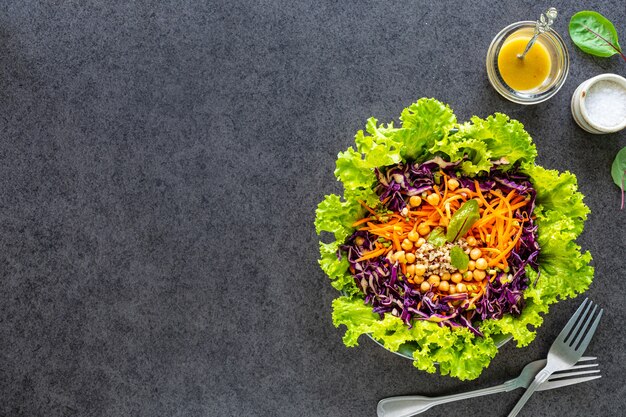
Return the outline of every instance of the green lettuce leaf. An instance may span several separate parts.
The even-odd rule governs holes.
[[[582,227],[590,210],[583,202],[584,196],[578,190],[577,180],[575,176],[568,172],[560,173],[555,170],[549,170],[533,164],[524,164],[523,171],[531,177],[531,181],[537,192],[537,203],[549,211],[556,211],[576,221],[579,230],[578,235],[582,231]]]
[[[440,141],[448,136],[449,132],[456,124],[456,117],[449,106],[433,99],[422,98],[403,110],[400,117],[402,124],[402,130],[398,135],[403,146],[401,150],[401,154],[404,160],[422,160],[428,157],[427,150],[434,145],[435,141]]]
[[[471,121],[458,126],[459,131],[436,144],[429,152],[443,152],[452,160],[461,160],[465,154],[469,159],[461,164],[462,171],[467,174],[477,174],[482,171],[489,171],[492,165],[492,161],[507,162],[501,166],[505,170],[511,167],[516,163],[533,162],[536,156],[536,149],[529,134],[524,130],[524,126],[519,122],[501,113],[497,113],[485,119],[481,119],[475,116],[471,118]]]
[[[432,373],[436,372],[435,362],[439,362],[439,372],[444,375],[448,374],[461,380],[476,379],[498,351],[492,338],[477,338],[466,328],[452,329],[445,327],[440,327],[434,323],[424,321],[418,322],[410,329],[400,318],[388,314],[381,320],[378,314],[372,312],[371,306],[365,304],[361,298],[350,298],[345,296],[334,299],[332,319],[335,326],[345,325],[346,329],[343,339],[345,346],[357,346],[359,337],[364,334],[369,334],[390,351],[398,351],[401,346],[409,341],[418,347],[414,352],[414,365],[419,369]]]
[[[316,212],[315,227],[318,234],[324,231],[334,233],[336,241],[343,242],[353,231],[352,224],[360,218],[363,210],[358,202],[350,200],[342,202],[340,197],[334,194],[326,195],[323,201],[319,203]]]
[[[336,289],[350,295],[356,294],[359,290],[356,285],[355,280],[349,272],[349,263],[345,255],[340,258],[337,255],[337,251],[340,244],[337,240],[336,242],[327,243],[319,242],[321,258],[318,262],[321,268],[331,280],[331,285]]]

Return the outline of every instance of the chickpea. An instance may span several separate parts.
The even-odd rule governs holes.
[[[426,199],[428,203],[434,206],[438,205],[440,201],[440,196],[436,193],[430,193]]]
[[[447,292],[450,290],[450,286],[448,282],[446,281],[441,281],[439,284],[438,289],[443,292]]]
[[[456,292],[456,285],[452,284],[451,286],[450,284],[448,291],[450,295],[455,294]]]
[[[404,262],[405,260],[405,252],[403,251],[398,251],[393,254],[393,260],[397,262]]]
[[[414,254],[410,252],[409,252],[405,254],[405,256],[407,263],[411,264],[415,262],[416,258]]]
[[[473,236],[469,236],[466,238],[466,242],[471,246],[476,246],[478,242],[477,241]]]
[[[449,281],[451,278],[451,274],[447,272],[446,272],[441,275],[441,280],[444,281]]]
[[[455,178],[452,178],[447,181],[447,185],[450,190],[453,191],[458,188],[460,184],[459,183]]]
[[[476,260],[481,257],[482,253],[482,251],[478,248],[472,248],[470,252],[470,257],[472,260]]]
[[[428,283],[429,283],[434,287],[438,286],[440,282],[440,278],[438,275],[434,274],[428,278]]]
[[[412,242],[417,242],[420,237],[419,233],[414,230],[411,230],[408,234],[408,240]]]
[[[475,262],[476,261],[470,260],[468,263],[468,269],[469,271],[473,271],[474,270],[476,265]]]
[[[467,271],[463,276],[464,280],[468,281],[472,281],[473,279],[473,272],[471,271]]]
[[[422,292],[426,292],[429,291],[431,286],[430,285],[428,282],[425,281],[420,284],[420,289]]]
[[[461,274],[462,273],[455,273],[451,275],[451,281],[456,284],[461,282],[463,278]]]
[[[412,249],[413,247],[413,243],[408,239],[404,239],[401,244],[401,247],[406,251],[408,251]]]
[[[421,264],[416,264],[415,267],[415,274],[419,276],[421,276],[425,275],[427,269],[425,265]]]
[[[425,281],[425,278],[423,276],[417,275],[413,277],[413,279],[414,283],[419,285]]]
[[[488,262],[483,258],[478,258],[476,261],[476,268],[480,270],[484,270],[487,269],[488,265]]]
[[[417,230],[420,235],[424,236],[429,234],[431,229],[429,228],[431,227],[424,223],[422,223],[418,226]]]
[[[486,272],[483,270],[478,270],[478,269],[473,272],[474,280],[477,281],[482,281],[486,276]]]
[[[416,241],[414,246],[417,248],[420,248],[424,243],[425,245],[426,241],[425,239],[420,237],[417,241]]]
[[[409,211],[408,207],[404,207],[401,211],[402,212],[400,212],[402,216],[407,216]]]
[[[414,276],[415,274],[415,265],[413,264],[409,265],[407,265],[406,270],[407,276]]]
[[[419,196],[411,196],[409,200],[409,202],[410,206],[415,207],[421,206],[422,200]]]
[[[466,292],[467,290],[466,284],[460,283],[456,285],[456,291],[460,293]]]

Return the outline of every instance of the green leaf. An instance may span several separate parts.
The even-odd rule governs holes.
[[[357,201],[350,201],[342,202],[339,196],[334,194],[326,195],[322,202],[320,202],[316,210],[315,228],[318,234],[324,231],[334,233],[336,240],[342,242],[350,235],[353,229],[351,225],[361,217],[363,210]]]
[[[458,246],[454,246],[450,251],[451,263],[452,266],[460,270],[467,269],[469,261],[469,257],[463,250],[463,249]]]
[[[338,158],[336,162],[335,176],[343,183],[345,189],[367,189],[372,187],[376,180],[372,167],[363,159],[361,154],[350,147],[346,151],[338,153]]]
[[[475,222],[480,219],[479,208],[478,202],[474,199],[465,202],[453,215],[448,226],[446,237],[449,242],[454,242],[466,234]]]
[[[372,117],[367,122],[365,131],[371,135],[366,135],[362,130],[357,132],[355,139],[358,151],[364,154],[365,167],[371,168],[389,165],[400,163],[401,159],[400,152],[401,148],[401,144],[396,137],[396,133],[399,129],[393,127],[393,123],[386,125],[378,125],[378,120]]]
[[[356,285],[353,277],[349,272],[349,263],[346,256],[339,258],[337,255],[337,251],[340,244],[339,242],[325,243],[319,241],[321,258],[318,262],[322,270],[328,275],[331,280],[331,285],[336,289],[344,292],[348,294],[356,294],[359,290]]]
[[[398,138],[402,144],[402,155],[405,160],[411,160],[424,159],[427,155],[427,149],[433,146],[436,141],[441,140],[447,136],[449,131],[453,128],[456,123],[456,117],[448,105],[442,103],[434,99],[422,98],[403,110],[400,117],[402,124],[402,129],[399,133]]]
[[[446,236],[443,227],[438,227],[433,230],[430,233],[428,237],[427,242],[431,244],[435,247],[439,247],[443,246],[446,242]]]
[[[533,164],[526,164],[522,167],[522,171],[529,175],[532,183],[537,192],[537,203],[541,205],[547,210],[556,210],[568,217],[581,219],[578,223],[581,232],[583,223],[586,219],[590,209],[583,202],[583,196],[578,190],[577,181],[576,176],[567,171],[563,173],[553,170],[549,170]]]
[[[624,209],[624,196],[626,184],[626,146],[618,152],[612,165],[611,172],[612,177],[615,184],[621,189],[622,195],[622,199],[621,208]]]
[[[511,167],[516,163],[533,162],[537,154],[536,149],[529,134],[524,130],[524,126],[519,122],[501,113],[497,113],[484,120],[474,116],[471,121],[458,126],[458,131],[439,142],[429,151],[433,153],[442,152],[448,155],[451,160],[462,160],[465,156],[466,160],[461,165],[462,171],[466,174],[477,174],[483,171],[488,173],[492,165],[492,161],[497,160],[502,164],[501,168],[505,170]]]
[[[357,346],[359,337],[364,334],[369,334],[378,341],[386,348],[392,351],[398,351],[402,345],[409,342],[416,348],[413,354],[415,367],[431,373],[436,372],[435,362],[439,362],[439,371],[444,375],[448,374],[462,380],[468,380],[477,378],[497,352],[493,339],[475,337],[467,328],[459,328],[439,327],[436,323],[425,321],[419,321],[410,328],[398,317],[388,314],[381,320],[378,314],[373,313],[371,306],[364,303],[363,299],[343,296],[334,300],[332,304],[333,308],[332,319],[336,327],[343,325],[346,329],[343,339],[345,345],[350,347]]]
[[[580,49],[589,54],[601,57],[609,57],[619,53],[626,61],[626,57],[622,54],[618,39],[618,34],[613,24],[601,14],[594,11],[581,11],[572,16],[569,26],[569,33],[573,41]]]

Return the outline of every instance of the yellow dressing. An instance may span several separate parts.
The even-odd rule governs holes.
[[[500,74],[507,85],[513,89],[519,91],[531,90],[541,85],[546,79],[550,73],[551,67],[551,58],[545,46],[539,40],[534,44],[523,59],[516,57],[523,52],[531,37],[519,37],[508,41],[501,47],[498,57],[498,66]]]

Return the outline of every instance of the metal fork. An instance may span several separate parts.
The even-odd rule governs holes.
[[[535,390],[555,372],[569,368],[581,358],[594,334],[603,313],[602,308],[596,316],[597,307],[590,299],[585,299],[555,340],[552,345],[547,356],[547,362],[545,368],[539,372],[511,412],[509,413],[508,417],[515,417],[526,403]]]
[[[546,366],[546,359],[530,362],[525,366],[519,376],[500,385],[468,392],[436,397],[418,396],[414,395],[390,397],[379,401],[377,408],[377,417],[407,417],[422,413],[434,406],[460,400],[498,393],[511,391],[520,388],[527,388],[533,380],[534,376]],[[599,378],[601,375],[595,375],[576,378],[569,378],[574,376],[599,373],[599,369],[582,371],[579,369],[597,367],[597,363],[592,364],[578,364],[560,373],[555,373],[545,382],[539,386],[538,391],[547,390],[584,382]],[[596,357],[582,357],[579,362],[591,361],[596,360]]]

